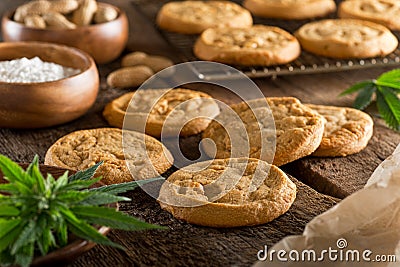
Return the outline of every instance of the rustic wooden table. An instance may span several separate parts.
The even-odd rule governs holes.
[[[156,201],[138,189],[128,196],[134,198],[132,202],[122,204],[121,209],[148,222],[167,226],[170,230],[158,231],[136,232],[111,231],[109,238],[127,247],[125,251],[99,245],[73,262],[72,266],[224,266],[230,265],[239,266],[248,266],[257,260],[256,253],[266,245],[271,246],[285,236],[301,233],[306,223],[316,216],[329,208],[342,198],[362,187],[372,172],[381,161],[393,152],[394,148],[400,141],[400,135],[386,128],[380,120],[375,118],[375,133],[368,147],[361,153],[344,158],[326,159],[306,158],[285,166],[284,170],[291,175],[298,185],[298,197],[290,211],[271,223],[262,226],[231,229],[217,229],[194,226],[175,220],[170,214],[161,210]],[[87,114],[79,119],[64,125],[47,129],[29,130],[0,129],[0,152],[19,162],[29,162],[37,153],[43,161],[47,148],[59,138],[75,130],[104,127],[108,126],[101,114],[105,104],[128,91],[106,87],[105,78],[107,74],[119,67],[120,60],[99,67],[102,82],[96,103]],[[320,74],[296,75],[280,77],[275,79],[267,78],[254,80],[266,96],[294,96],[307,103],[347,106],[351,105],[353,96],[338,98],[340,92],[355,82],[376,77],[391,68],[380,67],[370,69]],[[154,23],[138,12],[129,1],[123,0],[108,1],[121,7],[127,12],[130,22],[130,37],[127,51],[141,51],[168,56],[178,62],[175,50],[169,46],[156,30]],[[195,86],[195,88],[206,92],[216,98],[230,104],[239,100],[227,91],[210,86]],[[0,13],[20,5],[25,0],[1,0],[0,5]],[[196,147],[200,137],[196,136],[181,141],[184,148]],[[312,186],[310,187],[298,181],[299,180]]]

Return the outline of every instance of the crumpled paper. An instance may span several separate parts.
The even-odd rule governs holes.
[[[363,189],[349,196],[324,213],[316,217],[307,224],[302,235],[296,236],[289,236],[283,239],[271,248],[266,247],[258,252],[257,256],[259,260],[254,266],[258,267],[269,266],[322,266],[326,267],[351,266],[382,266],[389,267],[400,266],[400,143],[394,153],[378,166]]]

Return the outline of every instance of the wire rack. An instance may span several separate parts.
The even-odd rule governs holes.
[[[287,64],[264,67],[256,66],[252,67],[234,66],[251,78],[308,73],[313,73],[334,72],[352,69],[357,69],[386,66],[395,66],[400,65],[400,48],[398,47],[394,52],[384,57],[360,59],[339,60],[316,55],[303,51],[299,57],[294,61]],[[184,62],[198,60],[193,53],[193,46],[198,36],[196,35],[187,35],[168,32],[157,28],[166,41],[175,48],[180,59]],[[138,11],[145,15],[148,19],[154,23],[157,13],[163,4],[171,1],[169,0],[131,0],[132,4],[136,7]],[[254,24],[261,24],[275,26],[282,28],[292,33],[306,23],[313,21],[315,19],[301,20],[291,20],[269,19],[254,17]],[[224,71],[219,72],[214,70],[202,69],[193,69],[197,75],[203,79],[207,80],[222,79],[227,77],[232,78],[232,73]],[[336,14],[331,14],[325,18],[335,18]],[[400,39],[400,32],[394,32],[395,36]],[[342,0],[335,0],[338,5]],[[243,2],[235,0],[234,2],[239,3]]]

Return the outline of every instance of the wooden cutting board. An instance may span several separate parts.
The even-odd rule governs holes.
[[[389,129],[379,121],[375,120],[374,134],[366,148],[359,153],[345,157],[327,158],[307,157],[296,161],[284,167],[284,170],[316,190],[322,193],[339,198],[343,198],[363,188],[369,178],[378,165],[385,159],[392,154],[395,149],[400,142],[400,134]]]

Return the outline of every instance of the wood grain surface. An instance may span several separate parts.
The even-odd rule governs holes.
[[[78,259],[72,266],[97,266],[100,261],[102,266],[239,266],[249,266],[257,260],[257,252],[267,246],[271,246],[285,236],[289,234],[301,234],[306,223],[316,216],[334,205],[339,200],[318,193],[309,187],[291,177],[298,187],[297,198],[288,212],[272,222],[261,226],[226,229],[220,229],[197,226],[178,221],[170,214],[160,208],[156,201],[142,191],[137,190],[128,195],[135,201],[121,204],[121,209],[132,215],[137,216],[147,221],[167,226],[169,230],[162,231],[132,232],[128,233],[119,231],[114,231],[109,235],[113,241],[119,242],[129,250],[123,251],[97,246],[89,252]]]
[[[285,171],[297,177],[303,182],[320,192],[339,198],[343,198],[363,188],[369,178],[378,165],[386,158],[391,155],[396,147],[400,142],[400,135],[394,133],[379,122],[375,120],[374,134],[367,147],[359,153],[345,157],[329,158],[325,158],[309,157],[298,160],[285,166]]]
[[[176,220],[160,208],[156,201],[139,189],[129,194],[133,201],[121,204],[121,209],[128,213],[139,217],[149,222],[166,226],[170,229],[164,231],[131,232],[112,231],[109,236],[114,241],[122,243],[127,249],[123,251],[108,247],[98,246],[78,259],[72,266],[242,266],[248,266],[256,260],[256,253],[266,245],[270,246],[285,236],[301,233],[306,223],[336,203],[337,199],[318,193],[309,187],[296,180],[299,190],[297,199],[290,211],[271,223],[256,227],[246,227],[234,229],[217,229],[194,226]],[[326,159],[306,158],[285,166],[285,170],[297,179],[310,184],[320,191],[333,196],[343,197],[362,187],[373,170],[385,157],[391,153],[400,140],[399,134],[387,129],[378,118],[374,117],[376,122],[375,133],[368,148],[361,153],[345,158]],[[73,131],[108,126],[101,114],[106,103],[130,90],[111,89],[105,84],[106,75],[120,66],[120,60],[104,65],[99,65],[100,78],[101,82],[100,91],[95,104],[84,116],[72,122],[57,127],[33,130],[0,129],[0,152],[19,162],[31,161],[35,154],[39,155],[42,162],[47,149],[59,138]],[[354,96],[338,98],[338,94],[352,84],[359,81],[374,78],[391,68],[379,68],[332,73],[284,76],[274,79],[268,78],[254,80],[266,96],[294,96],[307,103],[350,106]],[[130,24],[130,35],[126,52],[138,50],[166,56],[178,62],[176,51],[167,44],[159,34],[152,21],[148,21],[142,14],[138,13],[128,1],[124,0],[104,1],[110,2],[122,8],[127,13]],[[230,104],[240,101],[236,96],[223,89],[203,84],[194,84],[189,87],[203,91],[222,101]],[[196,145],[200,140],[199,135],[181,140],[181,149],[194,157],[198,156]],[[1,0],[0,5],[1,13],[20,4],[24,0]],[[319,184],[331,186],[318,187]]]

